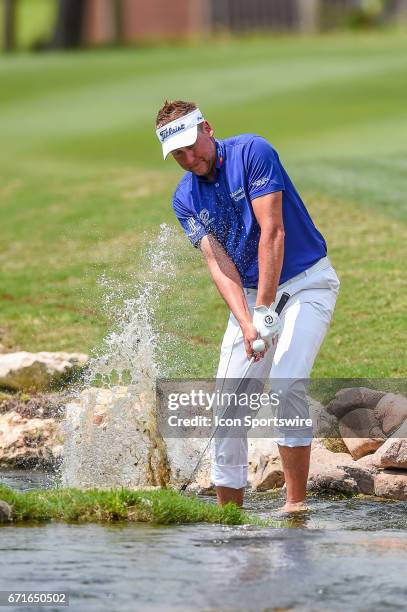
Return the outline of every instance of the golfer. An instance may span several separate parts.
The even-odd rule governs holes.
[[[309,378],[316,357],[332,318],[340,283],[328,257],[326,242],[314,224],[300,196],[282,164],[277,152],[267,140],[255,134],[244,134],[223,140],[215,139],[213,129],[194,103],[177,100],[165,103],[158,113],[156,121],[156,134],[162,146],[164,160],[170,152],[175,160],[186,172],[177,187],[173,199],[173,209],[190,242],[203,253],[213,280],[231,312],[221,348],[217,379],[238,379],[243,376],[250,358],[255,357],[251,376],[284,380]],[[242,506],[248,467],[247,439],[243,437],[224,437],[215,440],[212,459],[212,479],[216,487],[219,505],[232,502]],[[313,428],[298,435],[283,426],[278,433],[277,440],[286,482],[286,501],[283,511],[290,512],[304,510]],[[280,316],[274,312],[283,292],[291,295]],[[254,355],[252,343],[262,337],[268,350]]]

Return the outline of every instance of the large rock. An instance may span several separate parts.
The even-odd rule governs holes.
[[[372,474],[377,474],[379,471],[378,467],[375,465],[374,456],[375,458],[375,453],[373,454],[369,454],[364,456],[357,460],[356,461],[356,465],[357,465],[365,470],[366,470]]]
[[[359,467],[353,466],[326,466],[310,476],[308,483],[308,489],[326,492],[339,492],[347,494],[355,494],[359,493],[368,494],[373,494],[374,490],[374,479],[371,473]]]
[[[320,441],[315,440],[312,446],[308,487],[311,490],[315,490],[331,492],[341,492],[347,494],[361,493],[368,494],[373,494],[373,476],[371,470],[357,464],[349,453],[335,453],[326,449]]]
[[[376,475],[374,479],[374,491],[377,496],[389,498],[397,500],[407,501],[407,472],[403,472],[398,470],[386,470]]]
[[[381,429],[372,409],[360,408],[347,413],[343,416],[339,423],[339,430],[345,444],[354,459],[358,459],[368,454],[376,451],[383,443],[386,438]]]
[[[364,387],[355,387],[353,388],[344,388],[337,392],[333,400],[328,404],[327,409],[328,413],[333,415],[340,419],[349,412],[359,408],[373,409],[381,398],[385,395],[385,392],[374,390]]]
[[[63,481],[65,486],[113,488],[123,486],[134,488],[149,486],[178,486],[188,478],[200,454],[207,443],[207,438],[190,439],[186,438],[162,438],[157,430],[155,414],[155,401],[150,392],[142,392],[132,387],[115,387],[111,389],[90,388],[83,391],[77,399],[66,406],[65,440],[63,466]],[[211,488],[210,477],[210,454],[208,450],[189,488],[195,491],[206,491]]]
[[[333,437],[338,435],[338,422],[336,416],[328,413],[323,404],[314,399],[308,397],[309,403],[309,415],[312,420],[313,426],[313,432],[314,438],[324,438]]]
[[[116,387],[111,389],[97,388],[85,389],[76,400],[67,404],[64,431],[65,438],[62,470],[64,486],[86,488],[135,487],[149,485],[166,485],[169,481],[165,452],[158,440],[154,440],[151,433],[153,426],[150,422],[150,413],[142,395],[126,387]]]
[[[12,510],[9,504],[4,501],[0,500],[0,523],[3,523],[8,522],[12,520]]]
[[[380,424],[382,429],[386,435],[390,435],[401,426],[403,422],[407,420],[407,398],[401,395],[390,393],[386,393],[380,400],[375,408],[374,413]]]
[[[407,469],[407,424],[405,424],[394,432],[391,438],[388,438],[380,448],[376,451],[372,457],[375,466],[381,468],[392,468]]]
[[[54,419],[26,418],[13,411],[0,415],[0,467],[16,467],[20,468],[37,466],[46,467],[53,467],[59,462],[62,451],[62,433],[60,423]]]
[[[75,367],[81,367],[88,361],[88,356],[80,353],[52,352],[41,352],[37,353],[21,352],[0,355],[0,387],[7,388],[13,390],[45,390],[67,376],[69,372]]]

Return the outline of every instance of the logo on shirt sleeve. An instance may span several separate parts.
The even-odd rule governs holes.
[[[252,182],[251,186],[255,188],[260,188],[267,184],[269,181],[270,180],[268,176],[265,176],[253,182]]]
[[[193,236],[198,232],[199,228],[194,217],[190,217],[186,219],[186,220],[188,228],[188,236]]]

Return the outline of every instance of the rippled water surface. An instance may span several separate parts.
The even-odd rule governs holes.
[[[68,590],[70,594],[70,610],[141,610],[145,611],[196,610],[271,610],[275,608],[310,610],[377,610],[405,608],[407,597],[407,503],[382,503],[364,499],[336,500],[310,498],[310,515],[298,520],[293,528],[232,527],[205,525],[158,527],[143,524],[97,525],[46,524],[39,526],[4,526],[0,528],[0,589]],[[39,473],[0,473],[0,482],[21,489],[52,485],[52,479]],[[261,516],[275,515],[282,498],[269,494],[258,494],[247,499],[247,510]]]

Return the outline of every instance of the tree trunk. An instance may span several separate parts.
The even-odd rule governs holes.
[[[86,0],[59,0],[58,12],[54,32],[49,46],[53,49],[63,49],[79,47],[82,41],[82,32],[83,20],[85,9]]]
[[[17,0],[3,0],[4,5],[3,10],[4,8],[4,49],[7,51],[12,51],[15,47],[15,26],[16,8]]]

